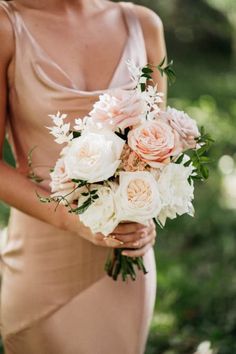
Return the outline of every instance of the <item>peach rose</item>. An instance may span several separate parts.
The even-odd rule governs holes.
[[[172,128],[176,131],[177,131],[180,136],[180,137],[183,147],[184,150],[191,148],[195,148],[196,146],[196,142],[195,138],[199,137],[200,134],[197,126],[196,121],[189,117],[185,112],[177,110],[173,108],[168,107],[166,111],[166,112],[161,113],[165,119],[167,119]]]
[[[130,92],[119,90],[112,96],[106,93],[100,96],[98,101],[94,104],[93,109],[89,114],[95,124],[97,123],[98,125],[107,127],[114,131],[117,127],[123,130],[126,128],[134,125],[140,123],[141,117],[145,109],[144,103],[139,94],[135,92],[130,93]]]
[[[182,151],[182,147],[179,140],[178,135],[171,127],[169,124],[162,119],[159,119],[151,121],[147,121],[139,126],[131,130],[128,135],[128,143],[132,150],[138,154],[138,156],[150,166],[156,168],[162,167],[170,162],[170,157],[178,155]]]

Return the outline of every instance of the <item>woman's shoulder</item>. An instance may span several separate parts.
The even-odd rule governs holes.
[[[159,56],[165,56],[165,46],[164,31],[163,24],[162,20],[158,14],[152,10],[144,6],[134,5],[134,9],[141,25],[145,42],[147,54],[148,58],[153,62],[158,62],[163,59]]]
[[[136,14],[139,19],[144,31],[145,32],[149,32],[149,35],[153,33],[155,34],[156,32],[163,31],[163,24],[162,20],[158,14],[152,10],[144,6],[138,5],[134,5],[134,7]]]

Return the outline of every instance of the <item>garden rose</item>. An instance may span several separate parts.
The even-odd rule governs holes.
[[[196,122],[196,121],[189,117],[185,112],[177,110],[173,108],[167,107],[169,108],[165,111],[167,112],[162,113],[163,115],[168,121],[172,128],[176,131],[177,131],[180,136],[183,147],[184,150],[189,149],[195,148],[196,146],[196,142],[195,138],[199,137],[200,135]]]
[[[89,207],[88,209],[83,212],[80,216],[80,220],[84,223],[85,226],[89,227],[94,234],[100,232],[106,236],[107,236],[115,229],[119,222],[117,215],[114,196],[114,192],[113,188],[108,187],[100,185],[93,184],[91,190],[97,190],[97,195],[100,197],[94,201]],[[82,195],[79,200],[78,206],[81,206],[88,197]]]
[[[78,198],[80,194],[80,190],[79,189],[75,189],[75,183],[72,182],[68,176],[65,170],[65,166],[63,158],[61,158],[57,160],[54,170],[50,174],[51,180],[50,185],[52,194],[51,197],[64,197],[62,198],[61,199],[61,203],[65,204],[70,203],[77,199],[79,199]]]
[[[157,119],[152,121],[147,121],[139,126],[134,128],[129,132],[128,137],[128,143],[132,150],[136,152],[142,160],[152,167],[157,168],[162,167],[170,162],[170,157],[173,156],[178,155],[182,150],[177,134],[173,130],[163,119]]]
[[[186,213],[192,216],[194,215],[194,209],[192,203],[194,196],[194,186],[189,184],[188,179],[192,172],[192,166],[185,167],[184,165],[171,163],[165,167],[162,171],[158,180],[158,183],[162,205],[162,208],[158,218],[164,227],[167,218],[173,219],[177,217],[177,215],[182,215]]]
[[[129,220],[134,222],[145,223],[152,218],[157,216],[161,209],[161,205],[157,182],[155,180],[151,173],[145,171],[143,172],[120,172],[120,180],[119,187],[117,191],[116,196],[117,207],[119,211],[119,217],[121,221],[125,221]]]
[[[65,150],[64,155],[65,170],[70,179],[75,179],[84,180],[90,183],[94,183],[106,180],[112,176],[113,176],[120,164],[120,157],[125,142],[114,133],[110,131],[102,130],[95,131],[91,132],[85,129],[80,137],[73,139]]]
[[[104,94],[99,97],[99,101],[94,104],[94,108],[89,114],[95,124],[98,124],[98,126],[103,126],[107,127],[112,130],[119,128],[123,131],[126,128],[134,125],[139,123],[142,115],[145,110],[144,100],[141,100],[140,95],[136,92],[130,92],[119,90],[118,89],[112,97],[110,94]]]

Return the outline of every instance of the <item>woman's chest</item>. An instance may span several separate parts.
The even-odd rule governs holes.
[[[49,18],[36,17],[31,19],[25,16],[24,21],[24,29],[31,39],[32,44],[41,52],[49,65],[44,65],[44,70],[49,77],[66,85],[69,79],[73,88],[85,91],[91,91],[101,89],[106,89],[109,85],[122,59],[129,41],[130,37],[129,29],[123,13],[115,10],[90,18],[82,18],[72,17],[72,19],[54,19],[50,21]],[[54,70],[56,66],[58,70]]]

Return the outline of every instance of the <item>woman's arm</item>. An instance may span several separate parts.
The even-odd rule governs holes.
[[[136,5],[135,8],[139,19],[142,26],[146,47],[148,59],[148,63],[156,65],[160,64],[165,56],[167,61],[166,45],[165,42],[163,24],[160,18],[156,13],[149,9],[145,7]],[[158,70],[155,70],[153,74],[153,79],[158,85],[158,90],[166,95],[163,103],[161,108],[165,108],[166,103],[167,91],[167,80],[166,76],[161,76]]]
[[[46,192],[41,188],[28,179],[25,175],[21,174],[18,170],[7,165],[3,160],[3,146],[5,135],[6,117],[8,89],[7,84],[7,76],[8,68],[11,63],[14,51],[14,36],[11,24],[7,16],[3,10],[0,11],[0,41],[1,45],[0,54],[0,199],[11,206],[18,209],[27,214],[40,220],[62,229],[68,229],[78,233],[83,236],[89,236],[88,231],[79,221],[79,218],[74,215],[69,215],[63,206],[59,206],[56,213],[54,204],[43,204],[37,199],[36,190],[41,196],[46,196]]]

